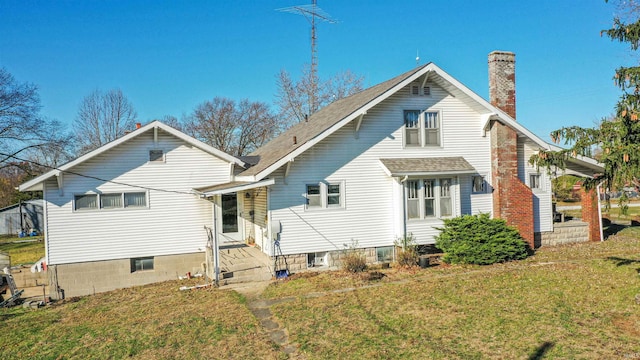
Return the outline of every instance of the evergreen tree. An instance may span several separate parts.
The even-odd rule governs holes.
[[[539,166],[565,168],[565,162],[569,157],[579,155],[592,157],[596,155],[597,159],[604,165],[604,173],[595,178],[585,180],[584,186],[591,189],[601,182],[605,189],[618,190],[627,186],[640,187],[640,66],[619,67],[614,74],[614,83],[621,89],[622,94],[615,108],[615,113],[611,117],[602,119],[598,126],[591,128],[586,128],[575,126],[562,128],[551,133],[552,140],[557,143],[563,140],[570,148],[559,151],[542,151],[532,157],[530,162]],[[613,41],[618,41],[628,44],[633,51],[637,51],[640,46],[640,20],[638,11],[631,11],[625,22],[616,15],[612,29],[601,30],[601,35],[606,35]],[[619,202],[625,213],[628,199],[624,193]]]

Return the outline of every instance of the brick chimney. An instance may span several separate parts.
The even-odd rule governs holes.
[[[489,80],[489,91],[490,103],[504,111],[515,120],[516,117],[515,81],[515,55],[513,52],[499,51],[493,51],[488,56]]]
[[[524,238],[533,249],[535,245],[533,203],[533,192],[518,177],[518,136],[515,130],[502,122],[494,119],[490,126],[492,168],[493,206],[493,216],[506,220],[507,224],[516,227]],[[490,102],[514,119],[516,115],[515,92],[515,54],[511,52],[499,51],[493,51],[488,56]]]

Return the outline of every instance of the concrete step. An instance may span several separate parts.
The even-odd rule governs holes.
[[[263,253],[258,249],[252,247],[240,245],[232,246],[221,246],[220,251],[220,265],[222,272],[220,280],[222,284],[229,284],[269,280],[272,278],[272,265],[270,265],[270,258]]]

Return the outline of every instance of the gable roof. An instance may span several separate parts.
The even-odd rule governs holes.
[[[35,191],[42,190],[42,183],[48,179],[74,167],[99,155],[117,146],[152,130],[156,131],[159,129],[176,137],[191,145],[200,149],[223,160],[237,165],[243,168],[247,167],[246,163],[240,159],[215,148],[200,141],[156,120],[119,138],[104,145],[81,156],[57,168],[24,183],[19,186],[19,191]]]
[[[367,111],[417,79],[425,75],[439,86],[455,96],[461,98],[482,114],[486,121],[497,120],[502,122],[516,130],[520,135],[528,137],[542,148],[550,149],[550,145],[518,123],[505,112],[494,106],[448,74],[432,62],[418,67],[386,81],[328,105],[308,118],[308,121],[296,124],[282,134],[251,154],[259,157],[258,163],[238,175],[237,179],[260,180],[281,167],[320,141],[355,119],[366,115]]]

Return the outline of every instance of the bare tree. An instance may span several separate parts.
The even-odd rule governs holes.
[[[349,70],[339,73],[325,81],[321,81],[318,79],[312,79],[313,74],[307,65],[303,70],[299,80],[296,82],[286,70],[281,70],[277,77],[277,85],[276,104],[279,108],[279,115],[283,123],[285,128],[303,120],[325,106],[333,102],[361,91],[363,88],[364,77],[355,74]]]
[[[224,152],[237,156],[244,155],[263,145],[277,133],[277,119],[270,110],[267,104],[259,102],[253,102],[245,99],[236,104],[234,100],[222,97],[216,97],[210,101],[206,101],[197,106],[193,113],[186,119],[184,127],[188,134]]]
[[[74,131],[79,153],[85,153],[99,147],[124,135],[126,131],[134,129],[137,114],[132,104],[124,95],[120,89],[112,89],[106,93],[96,90],[84,98],[79,108],[77,117],[74,123]]]
[[[0,207],[17,198],[20,194],[15,190],[15,186],[25,179],[38,175],[49,167],[68,160],[70,156],[69,148],[70,137],[61,124],[54,120],[48,120],[39,115],[40,101],[36,86],[29,83],[19,83],[5,68],[0,68],[0,180],[0,199]],[[34,162],[43,165],[38,166]]]

